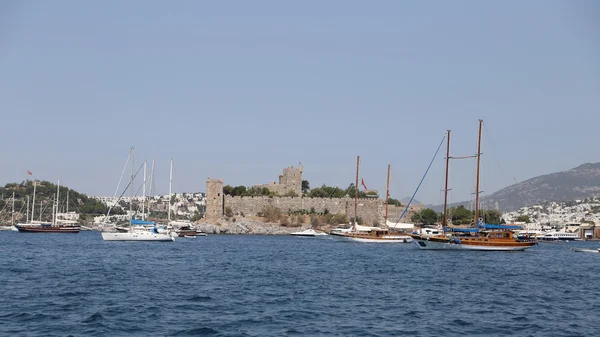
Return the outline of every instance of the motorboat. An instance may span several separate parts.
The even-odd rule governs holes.
[[[150,229],[142,227],[133,227],[127,232],[102,232],[102,237],[104,241],[158,241],[171,242],[175,240],[175,238],[168,234],[163,233],[159,233],[155,228]]]
[[[573,251],[578,252],[585,252],[596,253],[600,253],[600,248],[595,249],[577,248],[571,248]]]
[[[294,232],[289,234],[293,236],[306,237],[311,237],[324,236],[328,236],[328,234],[323,232],[318,232],[311,228],[300,232]]]

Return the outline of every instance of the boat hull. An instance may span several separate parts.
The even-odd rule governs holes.
[[[383,235],[373,235],[370,233],[361,234],[353,233],[331,233],[330,236],[336,240],[356,242],[373,243],[408,243],[414,241],[410,236],[404,235],[385,234]]]
[[[414,241],[420,249],[425,250],[466,250],[489,251],[523,251],[534,246],[535,242],[526,242],[511,244],[469,244],[435,240],[419,239],[415,239]]]
[[[600,249],[594,249],[576,248],[572,248],[573,251],[578,252],[598,253],[600,253]]]
[[[16,229],[20,232],[35,233],[79,233],[81,228],[78,226],[51,226],[19,225],[15,225]]]
[[[103,232],[102,237],[104,241],[150,241],[169,242],[173,242],[174,238],[167,234],[145,233],[125,233]]]

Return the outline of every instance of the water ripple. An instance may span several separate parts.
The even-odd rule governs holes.
[[[323,240],[309,240],[289,237],[229,236],[212,235],[198,240],[178,240],[172,244],[103,242],[97,232],[85,232],[75,235],[49,235],[0,232],[0,288],[0,335],[21,336],[269,336],[295,335],[318,336],[477,336],[500,335],[536,336],[596,336],[594,313],[600,305],[600,287],[595,286],[599,254],[580,254],[568,250],[571,245],[592,246],[598,243],[571,243],[563,245],[541,245],[525,253],[430,252],[418,250],[415,245],[365,245]]]

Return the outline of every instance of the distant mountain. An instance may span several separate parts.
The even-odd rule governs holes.
[[[400,203],[401,202],[403,206],[404,205],[408,204],[411,198],[412,197],[406,197],[402,199],[400,199]],[[411,203],[411,205],[415,206],[418,205],[422,205],[423,203],[415,199],[413,199]]]
[[[481,197],[486,208],[496,208],[502,211],[513,211],[523,207],[550,201],[564,201],[580,199],[600,194],[600,163],[587,163],[569,170],[535,177],[522,182],[512,185],[498,191],[488,196]],[[467,207],[472,201],[466,201],[453,204],[450,206],[464,205]],[[442,209],[441,204],[434,207],[438,211]]]

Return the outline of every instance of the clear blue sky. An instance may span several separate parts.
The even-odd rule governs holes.
[[[600,160],[598,130],[600,123],[600,5],[594,1],[215,1],[4,1],[0,2],[0,103],[2,134],[0,183],[24,180],[29,169],[37,178],[60,181],[90,195],[112,195],[131,146],[136,147],[136,161],[157,159],[157,192],[167,192],[169,157],[175,158],[174,191],[204,191],[207,177],[222,177],[227,184],[248,186],[277,179],[283,167],[303,162],[304,176],[314,187],[324,183],[345,187],[354,180],[356,155],[361,155],[361,174],[368,186],[384,193],[387,164],[392,164],[391,196],[400,198],[411,195],[446,130],[451,128],[453,155],[468,155],[476,153],[477,119],[485,119],[482,189],[488,194],[514,182]],[[474,181],[474,161],[461,161],[452,165],[452,201],[470,199]],[[442,152],[416,198],[427,203],[439,203],[443,176]]]

